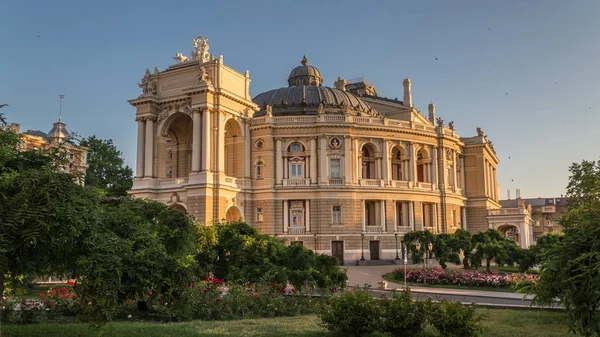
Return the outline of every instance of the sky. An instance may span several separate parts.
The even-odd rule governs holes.
[[[322,73],[325,85],[331,86],[338,76],[348,79],[363,77],[373,84],[381,96],[403,98],[403,78],[411,78],[414,106],[426,113],[428,103],[435,103],[438,116],[447,122],[454,120],[457,133],[466,137],[475,135],[476,127],[481,127],[493,143],[499,159],[498,178],[503,198],[519,189],[522,197],[550,197],[564,195],[571,163],[598,159],[600,103],[596,100],[600,77],[600,0],[560,1],[555,0],[503,1],[460,0],[452,1],[183,1],[25,1],[3,0],[0,5],[0,102],[11,105],[1,110],[9,121],[20,123],[22,129],[49,131],[59,115],[59,94],[64,94],[62,118],[69,130],[84,137],[95,135],[100,138],[113,140],[130,167],[135,168],[136,136],[135,109],[126,102],[140,95],[139,82],[146,68],[163,70],[176,62],[172,59],[178,51],[186,55],[191,51],[194,36],[208,36],[211,54],[224,56],[224,63],[241,72],[250,70],[252,95],[287,85],[287,76],[305,55]]]

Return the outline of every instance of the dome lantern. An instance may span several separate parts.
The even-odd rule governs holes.
[[[290,73],[288,78],[288,82],[289,86],[299,86],[306,85],[321,86],[323,81],[320,71],[315,67],[308,64],[308,59],[304,55],[301,64],[301,65],[293,69]]]

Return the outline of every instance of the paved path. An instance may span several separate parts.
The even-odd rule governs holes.
[[[521,308],[531,307],[531,301],[534,296],[507,292],[501,292],[478,290],[443,288],[438,288],[410,286],[411,294],[416,298],[430,298],[437,300],[444,298],[453,301],[460,301],[466,303],[474,303],[480,305],[484,305]],[[347,272],[350,286],[362,286],[366,283],[371,285],[377,297],[387,292],[377,290],[377,283],[382,279],[381,276],[403,266],[393,265],[385,265],[383,266],[351,266],[347,267]],[[404,286],[398,283],[388,282],[388,292],[393,289],[402,290]],[[417,268],[420,266],[414,265],[407,268],[413,267]]]

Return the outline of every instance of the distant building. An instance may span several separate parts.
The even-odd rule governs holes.
[[[51,130],[47,133],[37,130],[28,130],[22,133],[20,129],[20,124],[16,123],[12,123],[4,128],[12,130],[21,137],[20,150],[26,151],[37,150],[47,150],[53,147],[62,146],[66,156],[68,156],[65,166],[63,168],[64,171],[75,175],[79,184],[83,185],[86,172],[88,167],[87,160],[87,147],[83,146],[78,146],[65,142],[71,136],[64,123],[60,120],[52,125]]]
[[[567,198],[560,196],[562,197],[515,199],[501,200],[502,209],[512,208],[517,207],[520,199],[525,205],[530,206],[533,232],[533,239],[536,240],[542,235],[553,232],[560,232],[564,229],[559,223],[559,221],[566,212]]]

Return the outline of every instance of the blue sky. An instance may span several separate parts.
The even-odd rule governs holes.
[[[250,70],[252,95],[285,85],[288,73],[306,54],[311,64],[320,69],[328,86],[339,76],[346,78],[366,77],[382,96],[402,98],[402,78],[411,77],[415,106],[424,112],[431,101],[436,104],[437,112],[446,122],[454,120],[458,132],[464,136],[473,136],[477,126],[481,126],[494,144],[501,162],[498,171],[501,193],[506,198],[506,190],[520,188],[522,197],[557,196],[564,194],[570,163],[598,159],[600,105],[596,98],[600,76],[600,2],[593,0],[567,1],[544,0],[530,1],[277,1],[20,1],[4,0],[0,5],[0,103],[11,104],[2,111],[25,129],[49,130],[58,117],[58,94],[64,94],[63,119],[70,130],[82,135],[113,139],[131,167],[135,167],[136,131],[133,108],[126,101],[139,95],[138,83],[146,68],[164,69],[172,64],[175,52],[190,53],[193,38],[199,35],[210,37],[211,52],[217,56],[223,53],[225,63],[240,71]]]

